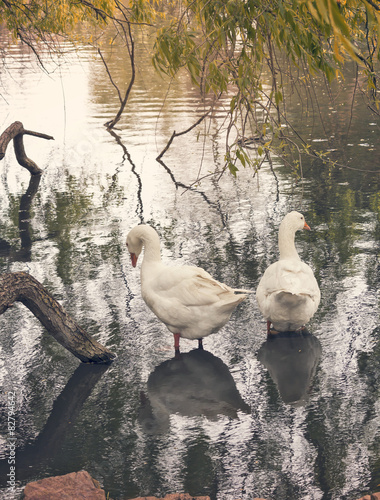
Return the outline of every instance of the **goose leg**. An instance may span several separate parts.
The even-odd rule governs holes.
[[[180,339],[180,333],[175,333],[174,336],[174,343],[175,351],[179,351],[180,347],[179,345]]]
[[[271,321],[268,320],[267,323],[267,334],[271,333],[270,332]]]
[[[204,350],[203,349],[203,345],[202,338],[199,338],[198,341],[198,349]]]

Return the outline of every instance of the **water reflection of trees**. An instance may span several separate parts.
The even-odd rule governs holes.
[[[32,202],[38,190],[41,178],[41,175],[32,175],[30,178],[28,187],[25,193],[21,196],[18,211],[18,220],[19,234],[21,242],[21,248],[17,251],[14,246],[0,237],[0,257],[7,257],[8,262],[17,261],[28,262],[31,258],[31,252],[33,239],[31,223],[32,215]],[[15,201],[16,207],[17,205],[17,201]]]
[[[89,365],[81,364],[74,372],[64,388],[53,404],[49,417],[37,437],[25,434],[25,429],[17,427],[17,447],[16,451],[17,461],[17,480],[24,482],[31,478],[39,477],[41,469],[43,469],[50,463],[59,457],[66,436],[74,425],[84,404],[89,397],[94,388],[109,367],[105,365]],[[9,466],[7,458],[0,461],[0,486],[5,487]],[[8,408],[5,408],[3,422],[7,421]]]
[[[138,199],[137,205],[136,212],[138,216],[141,223],[144,221],[143,212],[143,204],[141,195],[142,191],[142,183],[141,176],[137,173],[136,167],[128,150],[121,138],[114,130],[108,128],[108,131],[115,140],[118,145],[122,148],[123,152],[122,163],[127,159],[131,166],[131,171],[136,178],[137,182],[137,201]],[[115,183],[117,177],[115,173]]]
[[[216,200],[215,202],[211,201],[205,193],[201,190],[177,180],[172,171],[163,161],[160,156],[157,161],[165,170],[169,175],[176,188],[181,188],[185,191],[189,190],[200,195],[208,205],[220,214],[223,228],[226,224],[226,214],[221,210],[220,203]],[[141,223],[144,222],[142,196],[141,197],[143,186],[141,177],[138,173],[135,165],[130,154],[121,137],[113,130],[107,130],[115,139],[118,145],[120,145],[123,151],[123,162],[127,159],[131,166],[132,173],[136,176],[138,185],[137,192],[138,205],[137,209],[137,213]]]

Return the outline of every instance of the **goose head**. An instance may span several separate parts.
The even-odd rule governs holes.
[[[296,231],[306,229],[306,230],[310,230],[309,226],[306,222],[304,216],[300,213],[296,211],[292,211],[287,214],[284,218],[281,224],[281,226],[283,226],[287,227],[289,231],[291,230],[295,233]]]
[[[280,255],[280,259],[295,259],[299,260],[299,258],[294,242],[296,232],[303,229],[310,230],[310,228],[306,222],[304,216],[300,213],[296,211],[292,211],[287,214],[282,221],[279,228],[278,240]]]
[[[150,225],[141,224],[134,227],[127,235],[126,245],[131,257],[132,266],[136,267],[138,258],[142,251],[143,247],[145,247],[145,255],[153,260],[160,260],[160,243],[158,234]]]

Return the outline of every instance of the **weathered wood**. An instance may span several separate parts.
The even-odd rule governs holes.
[[[55,139],[51,136],[33,131],[25,130],[22,123],[18,121],[16,121],[7,128],[0,136],[0,160],[4,158],[7,147],[10,141],[13,139],[15,152],[18,163],[29,171],[33,175],[41,174],[43,171],[37,166],[33,160],[29,159],[26,155],[23,140],[23,136],[25,134],[49,140]]]
[[[23,131],[23,125],[21,122],[17,121],[12,124],[1,134],[0,139],[0,160],[4,158],[7,147],[9,143],[15,136]]]
[[[40,321],[49,333],[64,347],[83,362],[98,363],[110,362],[117,357],[116,355],[103,346],[84,331],[67,313],[63,308],[46,290],[35,278],[28,274],[23,272],[18,272],[14,273],[6,273],[0,275],[0,315],[4,313],[14,302],[18,301],[24,304]]]

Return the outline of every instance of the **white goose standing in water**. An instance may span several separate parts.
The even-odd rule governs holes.
[[[141,288],[142,296],[147,305],[174,335],[175,343],[175,350],[179,351],[179,338],[198,339],[200,349],[202,345],[202,338],[216,332],[226,324],[235,308],[246,298],[248,291],[234,289],[213,279],[211,275],[201,268],[193,266],[184,266],[172,267],[162,264],[160,250],[160,241],[157,233],[151,226],[142,224],[135,227],[129,232],[126,243],[131,256],[132,266],[136,266],[138,257],[144,246],[144,255],[141,267]]]
[[[317,310],[320,300],[320,291],[312,269],[305,263],[301,261],[295,246],[295,235],[298,230],[306,229],[310,230],[302,214],[292,211],[286,215],[280,225],[278,240],[280,255],[279,260],[268,267],[261,279],[256,291],[256,296],[259,307],[267,322],[267,331],[270,332],[271,323],[275,331],[294,331],[303,327],[311,318]]]

